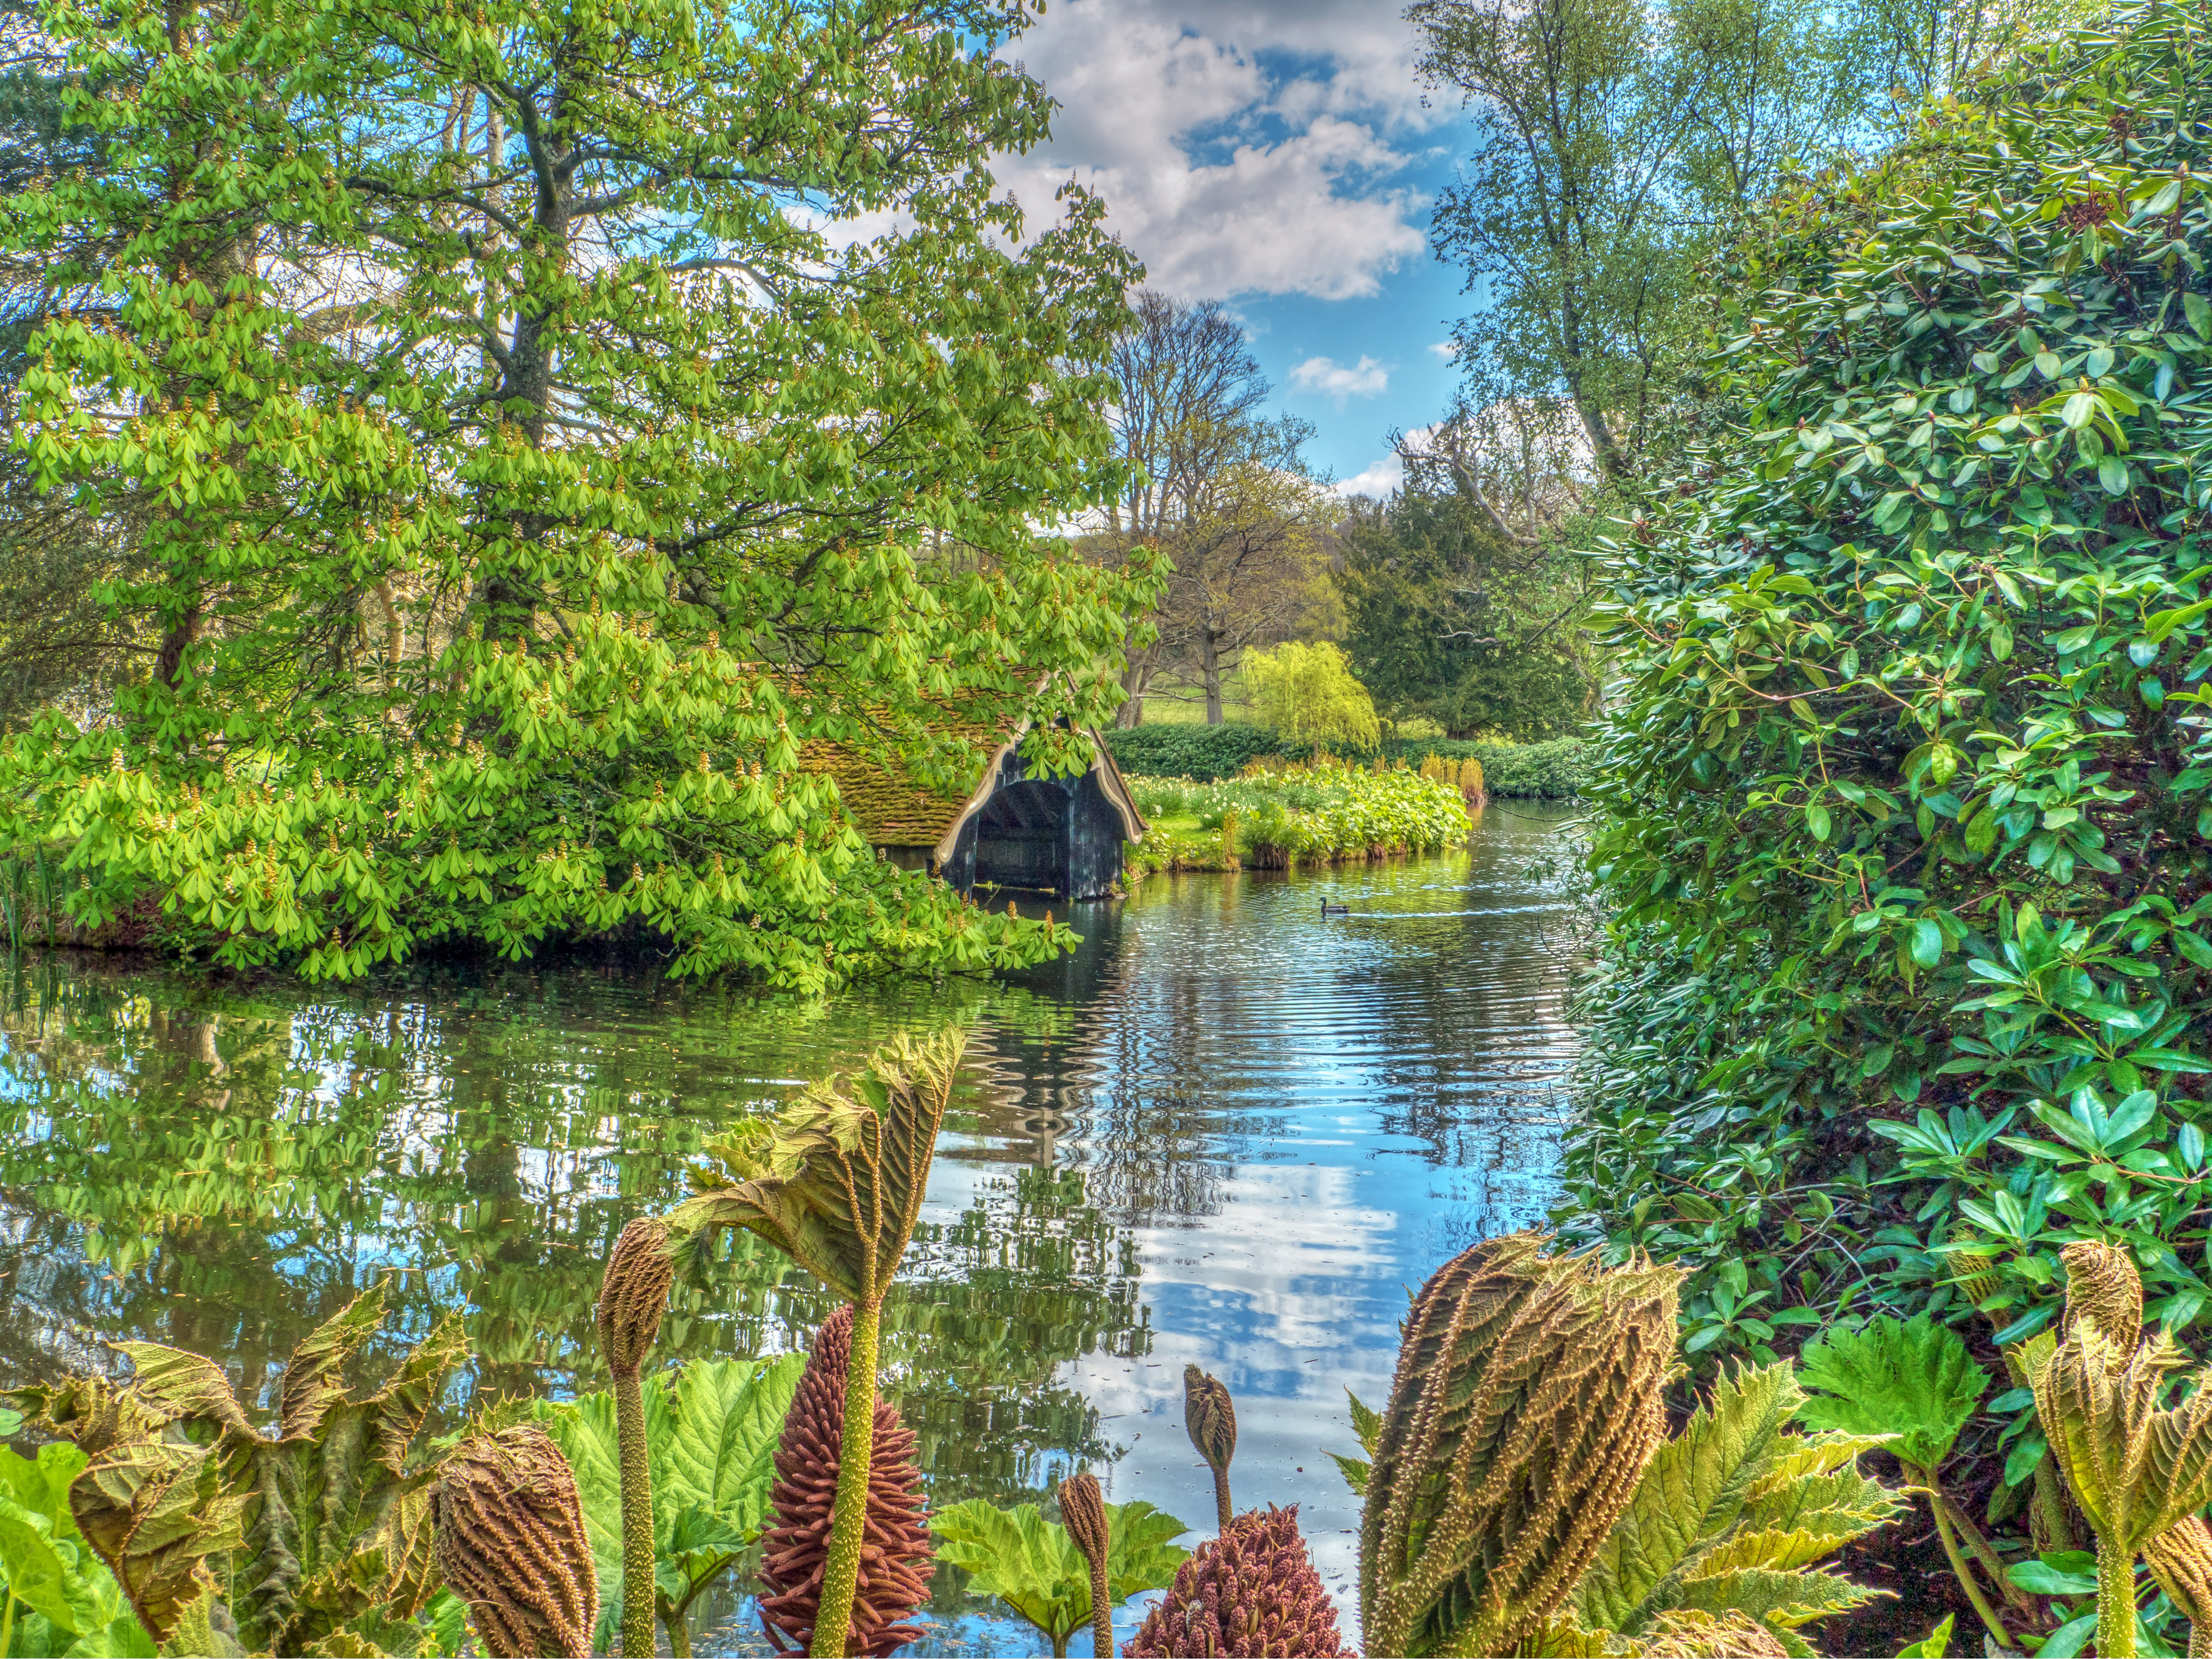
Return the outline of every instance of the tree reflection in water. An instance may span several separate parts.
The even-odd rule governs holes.
[[[374,1278],[394,1276],[386,1352],[395,1355],[455,1302],[465,1308],[475,1362],[449,1414],[477,1394],[568,1393],[603,1385],[591,1315],[606,1249],[629,1217],[675,1201],[702,1141],[744,1114],[770,1110],[804,1081],[856,1057],[894,1027],[975,1017],[1018,1042],[1050,1036],[1060,1012],[1024,990],[969,984],[823,1018],[821,1010],[589,972],[503,975],[476,988],[434,973],[351,995],[221,986],[192,976],[51,957],[18,965],[0,1000],[0,1364],[8,1382],[112,1360],[98,1344],[125,1337],[167,1342],[218,1357],[249,1399],[270,1393],[272,1363]],[[982,1158],[951,1218],[927,1225],[885,1324],[884,1369],[940,1498],[1036,1498],[1071,1465],[1112,1456],[1088,1402],[1051,1380],[1064,1361],[1089,1352],[1130,1357],[1147,1350],[1133,1250],[1088,1200],[1083,1171],[1030,1166],[1018,1148]],[[830,1304],[781,1255],[741,1235],[711,1275],[678,1286],[659,1351],[673,1359],[751,1354],[800,1346]],[[983,1148],[999,1115],[988,1079],[964,1087],[956,1124]]]

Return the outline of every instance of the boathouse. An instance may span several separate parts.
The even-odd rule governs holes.
[[[1140,841],[1147,827],[1103,740],[1091,732],[1095,757],[1088,770],[1071,777],[1030,777],[1019,751],[1025,723],[999,745],[971,792],[963,799],[927,791],[901,772],[855,762],[842,751],[827,758],[849,814],[869,841],[900,865],[928,870],[965,895],[978,886],[1046,893],[1075,900],[1098,899],[1115,892],[1121,874],[1123,844]]]

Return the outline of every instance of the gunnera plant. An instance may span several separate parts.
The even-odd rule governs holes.
[[[487,1651],[495,1659],[541,1659],[550,1655],[587,1659],[599,1611],[596,1575],[573,1473],[559,1449],[539,1426],[526,1423],[470,1438],[453,1455],[432,1494],[437,1565],[447,1584],[466,1604]]]
[[[1234,1517],[1217,1539],[1206,1541],[1180,1567],[1164,1600],[1150,1610],[1138,1632],[1124,1650],[1127,1659],[1177,1659],[1181,1656],[1222,1656],[1235,1659],[1352,1659],[1342,1640],[1332,1602],[1296,1523],[1297,1505]]]
[[[900,1038],[873,1054],[844,1093],[832,1082],[813,1085],[773,1122],[751,1121],[708,1147],[716,1166],[693,1172],[702,1191],[671,1215],[667,1253],[698,1256],[724,1228],[744,1228],[775,1246],[848,1304],[851,1364],[842,1370],[847,1392],[840,1418],[846,1437],[835,1463],[840,1480],[809,1650],[832,1658],[851,1651],[845,1636],[863,1560],[863,1520],[870,1494],[871,1425],[875,1421],[877,1352],[883,1303],[918,1218],[939,1132],[965,1042],[965,1032],[949,1030],[922,1041]]]
[[[848,1371],[854,1361],[854,1310],[847,1305],[832,1314],[817,1333],[777,1447],[769,1526],[763,1539],[761,1617],[765,1632],[776,1650],[819,1650],[814,1644],[841,1492],[841,1456],[847,1443]],[[921,1637],[921,1626],[907,1621],[928,1596],[934,1549],[925,1522],[921,1475],[913,1460],[915,1439],[890,1401],[874,1400],[866,1487],[865,1534],[870,1545],[860,1559],[842,1652],[882,1656]]]
[[[1185,1365],[1185,1423],[1188,1435],[1209,1467],[1214,1487],[1218,1530],[1226,1531],[1234,1515],[1227,1473],[1237,1446],[1237,1425],[1232,1399],[1224,1384],[1194,1364]]]
[[[1061,1484],[1058,1493],[1062,1525],[1085,1559],[1090,1574],[1095,1659],[1113,1659],[1112,1608],[1109,1587],[1109,1563],[1110,1553],[1110,1525],[1099,1485],[1095,1476],[1085,1470]]]
[[[1372,1652],[1510,1654],[1566,1600],[1631,1498],[1665,1431],[1660,1389],[1674,1354],[1679,1273],[1640,1262],[1607,1272],[1587,1257],[1545,1256],[1539,1237],[1522,1233],[1473,1246],[1425,1284],[1410,1311],[1388,1407],[1382,1413],[1367,1487],[1361,1550],[1362,1628]]]
[[[126,1387],[89,1375],[11,1391],[1,1400],[43,1429],[76,1443],[92,1460],[71,1485],[70,1507],[87,1541],[113,1575],[155,1641],[168,1644],[188,1620],[203,1624],[216,1610],[198,1605],[212,1593],[247,1651],[293,1654],[357,1643],[398,1653],[427,1634],[416,1622],[434,1589],[428,1491],[441,1456],[419,1441],[428,1413],[468,1349],[459,1314],[447,1313],[374,1389],[348,1389],[345,1374],[384,1323],[386,1285],[380,1281],[309,1334],[291,1353],[270,1421],[236,1396],[226,1371],[210,1358],[143,1341],[115,1345],[133,1367]]]
[[[659,1329],[674,1276],[674,1264],[665,1253],[666,1224],[654,1218],[639,1218],[625,1225],[609,1255],[597,1311],[599,1338],[611,1371],[617,1420],[621,1499],[623,1569],[622,1650],[626,1659],[650,1659],[655,1650],[655,1547],[649,1450],[640,1375]]]
[[[2186,1358],[2164,1331],[2140,1344],[2142,1294],[2139,1277],[2126,1252],[2092,1242],[2076,1242],[2062,1252],[2068,1275],[2068,1325],[2065,1342],[2033,1353],[2029,1362],[2038,1413],[2057,1461],[2097,1538],[2098,1651],[2110,1659],[2131,1659],[2136,1651],[2135,1558],[2148,1553],[2162,1585],[2171,1577],[2175,1601],[2192,1614],[2192,1653],[2209,1640],[2193,1616],[2203,1600],[2195,1595],[2207,1540],[2160,1537],[2192,1523],[2212,1496],[2212,1391],[2201,1374],[2196,1391],[2177,1406],[2161,1409],[2159,1401]]]

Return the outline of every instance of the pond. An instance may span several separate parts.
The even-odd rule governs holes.
[[[1358,1505],[1324,1450],[1355,1450],[1344,1390],[1378,1405],[1387,1392],[1408,1291],[1470,1241],[1540,1221],[1549,1198],[1574,1040],[1562,1007],[1571,965],[1565,899],[1531,865],[1557,847],[1564,815],[1514,802],[1485,811],[1468,848],[1443,856],[1310,874],[1153,877],[1126,901],[1074,908],[1084,945],[1059,963],[1000,981],[884,983],[810,1005],[664,981],[648,965],[427,966],[342,990],[52,955],[17,964],[0,1005],[0,1382],[115,1364],[102,1342],[135,1337],[190,1347],[226,1363],[242,1396],[268,1398],[295,1341],[373,1281],[389,1276],[393,1354],[449,1305],[465,1308],[477,1362],[460,1390],[568,1394],[604,1385],[591,1316],[605,1248],[628,1218],[673,1204],[702,1139],[859,1058],[888,1034],[965,1018],[975,1031],[901,1293],[885,1310],[884,1387],[916,1431],[933,1499],[1039,1500],[1079,1463],[1092,1467],[1115,1503],[1142,1498],[1211,1533],[1211,1484],[1182,1426],[1182,1370],[1193,1361],[1229,1384],[1241,1427],[1232,1480],[1238,1505],[1294,1502],[1352,1638]],[[659,1352],[687,1359],[799,1347],[830,1304],[775,1253],[740,1237],[729,1267],[678,1291]],[[930,1651],[1033,1652],[1027,1626],[994,1620],[941,1569]],[[732,1595],[702,1652],[757,1651],[758,1631]]]

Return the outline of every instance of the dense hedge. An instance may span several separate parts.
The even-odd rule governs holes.
[[[1272,727],[1227,722],[1222,726],[1158,725],[1105,732],[1107,744],[1119,767],[1127,774],[1212,781],[1235,775],[1255,759],[1267,755],[1304,759],[1311,756],[1312,745],[1285,741]],[[1589,746],[1577,739],[1562,738],[1532,744],[1428,739],[1387,739],[1376,751],[1340,751],[1344,758],[1366,759],[1379,752],[1385,759],[1416,766],[1432,752],[1455,760],[1474,758],[1482,762],[1487,791],[1492,796],[1567,799],[1577,794],[1588,771]]]
[[[1591,746],[1579,738],[1560,738],[1526,744],[1418,739],[1386,743],[1382,750],[1387,757],[1416,766],[1432,753],[1456,761],[1472,758],[1482,763],[1486,793],[1494,797],[1565,799],[1579,795],[1590,772]]]
[[[1594,781],[1593,868],[1613,915],[1591,1011],[1584,1112],[1564,1164],[1573,1224],[1699,1270],[1682,1301],[1692,1352],[1763,1352],[1853,1296],[2019,1341],[2057,1316],[2069,1238],[2124,1243],[2149,1285],[2149,1317],[2184,1331],[2212,1307],[2205,1261],[2212,1059],[2212,40],[2196,7],[2154,3],[2071,36],[1936,108],[1914,142],[1850,177],[1814,182],[1783,206],[1737,277],[1746,301],[1708,368],[1726,423],[1607,554],[1617,696]],[[2002,1426],[2017,1483],[2041,1443],[2017,1392]]]
[[[1285,752],[1273,728],[1240,723],[1226,723],[1218,726],[1163,724],[1109,731],[1103,734],[1115,763],[1125,774],[1212,781],[1235,775],[1256,757]]]

